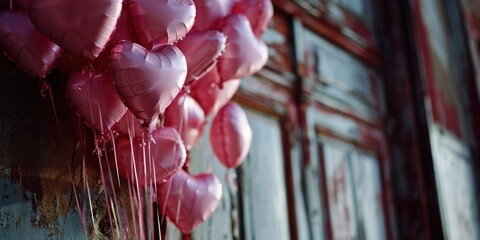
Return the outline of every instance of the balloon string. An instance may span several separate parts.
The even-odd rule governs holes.
[[[117,216],[117,215],[120,216],[119,208],[115,206],[120,206],[115,193],[115,185],[112,174],[112,170],[110,167],[110,163],[105,166],[107,167],[109,187],[111,187],[111,190],[110,195],[113,195],[113,200],[111,196],[110,199],[110,208],[112,212],[113,220],[115,226],[111,225],[111,228],[115,228],[116,229],[117,239],[120,239],[122,235],[121,235],[119,231],[121,225]],[[108,159],[110,158],[107,156],[108,152],[106,151],[105,155],[107,160]],[[110,131],[112,139],[113,142],[113,131]],[[120,189],[120,182],[118,182],[119,186]],[[118,176],[118,170],[117,172],[117,178]]]
[[[118,161],[116,147],[115,142],[115,138],[114,133],[115,132],[111,131],[111,136],[113,151],[115,163],[115,168],[117,180],[118,185],[119,189],[121,187],[120,176],[118,168]]]
[[[71,163],[67,161],[67,166],[68,170],[71,180],[73,195],[73,196],[75,199],[75,201],[76,207],[82,219],[82,221],[81,221],[83,229],[86,231],[85,219],[83,218],[84,213],[83,209],[80,206],[79,197],[75,184],[75,177],[73,167],[72,168],[74,160],[75,162],[75,157],[80,145],[80,141],[79,143],[78,141],[73,152],[72,157],[72,165]]]
[[[135,184],[133,187],[134,192],[137,206],[137,214],[139,229],[140,240],[145,238],[144,229],[144,222],[142,217],[143,213],[142,198],[140,191],[139,176],[138,178],[137,169],[141,171],[138,167],[136,163],[136,160],[134,148],[133,149],[135,143],[132,138],[130,138],[131,154],[132,158],[131,161],[133,165],[132,171],[133,169],[132,177],[133,175],[135,180]]]
[[[131,218],[133,221],[132,226],[133,224],[134,237],[135,235],[134,239],[139,239],[138,235],[137,223],[135,213],[135,199],[134,186],[132,182],[130,181],[128,181],[129,198],[130,204],[129,203],[130,208]],[[138,210],[138,207],[137,208]]]
[[[112,212],[111,214],[112,209],[110,209],[110,205],[108,204],[110,199],[108,195],[107,184],[106,174],[102,165],[102,156],[101,152],[97,152],[97,158],[99,166],[100,172],[101,178],[100,176],[100,181],[104,188],[103,190],[105,201],[105,207],[107,211],[108,218],[110,226],[113,227],[112,216]]]
[[[170,198],[171,190],[173,182],[171,180],[166,183],[169,184],[165,187],[167,187],[167,190],[165,198],[162,204],[162,222],[165,221],[166,212],[168,199]]]
[[[51,89],[48,83],[44,80],[42,80],[42,87],[41,85],[42,91],[48,91],[52,107],[54,114],[57,127],[57,128],[62,145],[64,145],[62,132],[60,126],[59,120],[58,119],[58,115],[56,109],[55,103]]]

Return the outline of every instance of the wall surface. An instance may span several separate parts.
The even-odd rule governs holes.
[[[0,60],[0,207],[0,239],[85,239],[85,234],[82,225],[82,220],[76,212],[76,203],[68,163],[75,167],[75,183],[79,183],[79,177],[80,149],[75,132],[75,119],[64,96],[60,80],[53,76],[47,79],[52,85],[53,98],[48,94],[42,97],[38,81],[17,68],[14,64],[2,56]],[[94,164],[87,167],[92,177],[92,185],[96,185]]]

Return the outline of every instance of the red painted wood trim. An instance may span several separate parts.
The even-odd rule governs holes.
[[[306,12],[305,10],[292,1],[278,0],[273,0],[274,5],[280,9],[302,20],[305,25],[306,26],[330,41],[354,55],[370,65],[377,67],[381,66],[381,62],[380,51],[371,42],[366,44],[369,46],[363,46],[343,34],[339,26],[334,25],[324,19],[315,17]]]
[[[290,141],[290,136],[295,133],[289,132],[288,126],[289,124],[287,117],[283,117],[280,122],[281,130],[282,142],[284,159],[285,183],[286,186],[288,211],[290,231],[290,239],[294,240],[298,240],[298,231],[296,213],[295,194],[295,190],[293,177],[292,156],[291,158],[292,149],[292,145]]]
[[[356,147],[376,154],[379,166],[382,191],[381,198],[383,213],[384,213],[385,233],[388,240],[394,239],[393,232],[393,225],[395,222],[395,216],[393,186],[390,176],[390,155],[388,142],[384,135],[371,134],[371,130],[367,129],[361,133],[362,138],[358,140],[351,139],[340,136],[327,129],[317,125],[315,130],[317,134],[348,143]],[[333,230],[330,221],[329,207],[328,192],[324,158],[323,157],[322,151],[319,151],[319,157],[321,186],[322,204],[325,211],[326,209],[324,223],[328,239],[333,239]]]
[[[325,160],[323,150],[323,144],[319,143],[318,146],[318,158],[319,164],[320,170],[319,168],[320,174],[319,173],[320,183],[320,189],[319,189],[322,201],[322,207],[324,211],[324,227],[326,234],[327,239],[333,239],[333,227],[331,223],[330,208],[328,191],[328,187],[326,173]]]
[[[438,112],[434,104],[435,99],[438,97],[435,89],[433,72],[428,40],[428,33],[422,19],[420,5],[420,1],[410,1],[409,8],[412,14],[413,32],[416,49],[419,53],[417,57],[419,59],[418,64],[420,79],[425,79],[425,85],[429,93],[432,104],[432,114],[434,119],[438,120]],[[429,159],[419,159],[415,162],[417,166],[418,175],[424,185],[424,191],[420,193],[425,202],[427,208],[425,213],[427,216],[426,226],[430,231],[426,233],[430,240],[439,236],[443,237],[443,233],[440,210],[441,207],[438,201],[438,197],[435,182],[435,176],[433,170],[429,170],[428,166],[432,165],[434,160],[430,157]],[[429,142],[429,136],[424,136]],[[426,161],[427,163],[428,167],[424,167]],[[430,202],[432,201],[437,201],[434,203]]]

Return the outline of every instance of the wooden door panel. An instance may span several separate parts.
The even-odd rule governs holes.
[[[434,169],[438,195],[444,232],[445,239],[480,239],[479,225],[478,200],[475,187],[473,168],[468,147],[451,135],[442,132],[440,127],[432,128],[431,138]]]
[[[280,129],[278,120],[267,115],[251,110],[246,111],[254,135],[251,148],[246,160],[241,167],[240,173],[241,189],[243,208],[243,220],[245,235],[245,239],[290,239],[286,194],[284,163]]]
[[[382,188],[379,161],[373,154],[346,143],[328,138],[321,137],[320,148],[321,146],[321,159],[324,171],[326,189],[323,192],[327,195],[326,198],[329,216],[328,220],[332,238],[341,240],[354,239],[364,239],[381,240],[386,238],[384,218],[385,213],[382,198],[383,192]]]
[[[302,34],[303,42],[303,54],[304,68],[301,73],[306,79],[306,83],[311,86],[308,90],[311,94],[313,99],[327,106],[358,115],[368,120],[378,120],[384,113],[383,85],[380,76],[375,70],[348,53],[348,52],[336,46],[305,27]]]

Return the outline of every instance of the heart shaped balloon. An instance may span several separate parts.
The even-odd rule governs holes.
[[[109,160],[110,164],[118,169],[118,173],[126,180],[137,183],[142,186],[160,183],[176,172],[180,170],[184,163],[186,158],[186,151],[180,136],[175,129],[168,127],[156,129],[152,133],[153,142],[143,143],[143,138],[130,138],[126,135],[121,135],[115,139],[115,146],[116,154],[111,156]]]
[[[89,126],[101,132],[108,130],[125,115],[127,109],[115,91],[112,80],[112,75],[108,73],[100,74],[96,74],[92,69],[87,69],[70,75],[67,82],[67,97],[72,105],[78,116]]]
[[[129,136],[142,137],[145,132],[146,134],[145,130],[148,130],[148,132],[151,132],[155,129],[157,125],[157,121],[154,121],[149,124],[147,129],[143,126],[143,122],[137,118],[135,116],[130,110],[127,110],[126,114],[115,124],[112,127],[112,129],[120,132],[124,134],[128,134]]]
[[[172,103],[167,109],[165,113],[165,118],[164,125],[172,127],[176,129],[180,134],[187,150],[190,150],[199,138],[202,130],[205,123],[205,116],[203,111],[200,105],[191,97],[184,91],[178,95]]]
[[[71,53],[67,51],[64,51],[62,55],[60,57],[57,62],[57,68],[60,73],[65,76],[67,76],[81,70],[91,63],[91,61],[80,56]]]
[[[229,102],[236,92],[240,85],[240,80],[231,80],[226,82],[222,84],[222,88],[219,87],[220,77],[216,68],[216,67],[208,73],[202,78],[195,82],[192,86],[190,95],[197,101],[204,111],[205,115],[215,115],[217,111],[227,103]]]
[[[0,1],[0,10],[19,10],[23,11],[26,10],[28,11],[29,0],[11,0],[7,1]]]
[[[169,178],[166,182],[159,185],[158,202],[165,208],[167,217],[185,234],[191,233],[195,228],[209,217],[215,210],[222,196],[222,185],[218,178],[212,174],[207,173],[191,176],[182,169]]]
[[[12,4],[13,9],[17,9],[26,10],[28,11],[29,7],[29,4],[30,0],[10,0],[10,4]]]
[[[116,28],[109,42],[105,48],[96,59],[92,62],[90,60],[78,55],[72,53],[67,51],[63,53],[58,62],[58,68],[61,74],[67,75],[75,72],[80,70],[91,63],[94,68],[98,71],[106,71],[110,70],[109,67],[109,61],[108,61],[111,49],[117,45],[121,41],[133,41],[133,39],[129,25],[127,15],[125,11],[122,11],[117,23]]]
[[[88,59],[92,60],[96,58],[104,48],[109,40],[114,30],[122,8],[122,0],[47,0],[30,0],[30,17],[35,26],[44,34],[63,48],[77,55],[80,55]]]
[[[268,48],[262,41],[257,39],[253,33],[248,20],[244,15],[234,14],[226,18],[221,31],[227,35],[227,45],[226,50],[220,59],[217,65],[220,70],[220,74],[222,82],[228,80],[242,78],[252,74],[258,71],[266,64],[268,56]]]
[[[141,45],[149,49],[156,49],[159,45],[172,43],[183,38],[193,26],[196,14],[196,9],[192,0],[128,0],[128,11],[132,24],[133,24],[134,34]]]
[[[245,113],[241,107],[238,104],[230,102],[219,111],[213,120],[212,123],[210,135],[210,141],[214,152],[220,161],[228,168],[234,168],[239,166],[245,159],[250,148],[252,137],[252,132]]]
[[[55,65],[58,58],[62,54],[62,49],[40,33],[32,24],[29,19],[27,14],[23,12],[11,11],[0,12],[0,46],[4,54],[13,61],[16,62],[19,67],[36,77],[40,78],[44,78]]]
[[[236,3],[232,11],[233,13],[245,15],[249,20],[250,24],[254,34],[258,37],[262,35],[266,30],[270,21],[273,16],[273,6],[271,0],[244,0]]]
[[[172,45],[166,45],[161,47],[155,52],[149,51],[137,44],[130,42],[122,42],[112,49],[110,57],[110,64],[114,77],[114,82],[118,93],[128,108],[134,113],[136,117],[150,123],[164,112],[179,92],[184,83],[187,72],[187,67],[186,60],[182,52],[176,47]]]
[[[196,31],[201,31],[214,29],[216,24],[223,18],[229,15],[233,6],[233,0],[194,0],[197,11],[196,17],[194,25],[192,29]]]
[[[219,31],[211,30],[212,31],[194,32],[190,33],[181,41],[176,45],[184,54],[187,61],[188,71],[185,84],[187,85],[194,81],[199,79],[214,67],[218,59],[223,53],[225,49],[227,40],[225,35]]]

